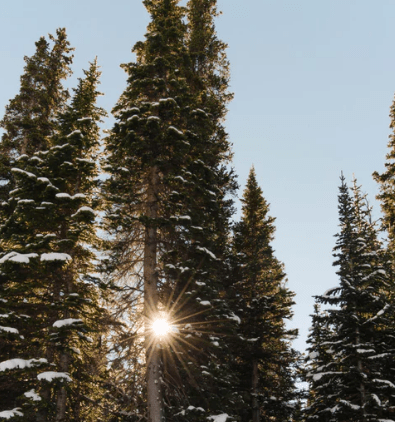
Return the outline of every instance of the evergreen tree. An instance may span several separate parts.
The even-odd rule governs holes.
[[[257,183],[254,169],[252,167],[242,201],[242,219],[234,228],[234,309],[241,319],[238,338],[236,366],[239,377],[239,391],[245,396],[246,404],[240,411],[241,420],[246,421],[272,420],[279,421],[290,420],[295,410],[291,404],[297,399],[294,368],[297,361],[297,354],[291,347],[290,342],[297,334],[296,330],[287,330],[284,322],[292,316],[293,294],[285,286],[283,265],[275,258],[271,243],[274,237],[274,219],[268,215],[269,207]]]
[[[157,255],[160,251],[160,229],[170,215],[168,210],[173,203],[170,197],[175,178],[182,167],[189,146],[184,139],[182,113],[188,88],[185,82],[184,72],[187,55],[183,43],[185,27],[182,21],[183,12],[175,0],[165,1],[144,1],[145,5],[152,18],[145,41],[136,44],[134,50],[137,55],[137,62],[123,66],[129,74],[128,85],[114,110],[118,121],[107,141],[108,160],[106,169],[112,174],[106,188],[113,209],[108,213],[111,233],[115,236],[113,259],[119,275],[135,272],[135,267],[141,265],[144,292],[145,342],[147,369],[147,396],[148,420],[161,420],[163,416],[163,407],[161,379],[161,361],[160,352],[149,328],[159,313],[159,280]],[[138,288],[137,280],[133,280],[134,287]]]
[[[12,379],[17,387],[8,403],[2,403],[9,408],[11,403],[24,414],[23,420],[60,421],[97,420],[99,413],[91,407],[92,400],[98,397],[97,387],[104,369],[99,367],[96,355],[103,311],[99,305],[98,280],[93,276],[95,259],[92,248],[97,244],[94,225],[97,196],[94,179],[98,176],[95,162],[98,148],[99,132],[97,124],[105,112],[95,106],[99,73],[95,62],[78,85],[71,103],[59,117],[58,133],[47,140],[48,150],[21,155],[12,171],[15,178],[15,188],[3,206],[10,216],[1,228],[3,255],[0,260],[1,270],[1,292],[3,312],[2,318],[14,323],[7,333],[14,335],[12,347],[6,348],[7,356],[1,355],[2,385],[7,385],[7,380]]]
[[[313,344],[326,347],[326,356],[316,345],[312,351],[310,371],[308,375],[312,392],[310,405],[306,411],[306,420],[338,421],[375,421],[390,420],[394,410],[393,405],[394,384],[393,371],[389,371],[388,364],[394,349],[392,339],[394,307],[388,296],[392,283],[388,273],[385,255],[377,238],[376,230],[370,219],[370,209],[366,204],[358,186],[354,183],[352,198],[342,175],[339,198],[339,215],[341,231],[334,249],[335,265],[339,267],[340,286],[329,290],[324,295],[316,297],[318,302],[330,306],[321,318],[320,325],[326,328],[327,334],[324,342],[311,338]]]
[[[125,66],[129,75],[128,86],[114,110],[118,121],[107,141],[107,170],[111,176],[104,189],[111,206],[107,213],[108,228],[114,239],[109,269],[112,278],[117,279],[123,294],[133,310],[138,311],[138,292],[144,290],[144,306],[147,372],[147,403],[149,414],[148,420],[160,420],[166,406],[166,418],[205,418],[206,414],[196,409],[203,408],[206,413],[224,411],[230,390],[229,372],[222,367],[219,349],[225,355],[225,344],[220,334],[230,330],[229,310],[223,298],[225,289],[224,275],[228,270],[225,262],[232,202],[225,197],[235,188],[232,174],[225,169],[225,161],[230,155],[226,135],[219,125],[220,112],[213,114],[214,106],[204,106],[202,90],[208,91],[208,87],[201,83],[202,88],[194,88],[190,54],[185,44],[186,28],[183,22],[183,9],[177,6],[178,1],[144,1],[152,19],[145,42],[136,43],[137,63]],[[162,341],[162,349],[155,347],[156,341],[149,329],[151,323],[162,311],[167,314],[177,332],[173,332],[168,342]],[[136,347],[135,335],[126,347]],[[143,407],[137,412],[144,413]]]
[[[5,130],[0,145],[0,171],[1,189],[0,194],[3,199],[7,200],[9,191],[12,190],[12,180],[13,176],[11,170],[17,158],[23,154],[32,154],[40,149],[45,150],[48,146],[48,139],[56,132],[58,124],[56,118],[57,114],[63,109],[69,96],[68,92],[62,85],[62,81],[71,74],[70,67],[73,56],[64,28],[56,30],[56,37],[50,34],[49,41],[42,37],[37,41],[35,54],[31,57],[25,57],[26,65],[21,80],[20,92],[7,105],[5,115],[0,122],[0,126]]]
[[[3,201],[1,216],[3,224],[12,212],[12,207],[8,205],[9,194],[15,187],[13,167],[17,167],[16,162],[25,152],[32,151],[36,148],[46,148],[46,137],[52,135],[55,131],[54,115],[64,107],[68,94],[61,84],[62,80],[70,74],[70,65],[72,61],[71,50],[64,29],[58,29],[56,36],[48,35],[52,44],[43,37],[36,44],[36,53],[31,57],[25,57],[25,71],[21,78],[21,84],[20,93],[10,101],[0,125],[5,130],[0,145],[0,195]],[[14,340],[22,338],[16,328],[9,327],[2,331],[0,341],[1,360],[14,356],[22,349],[15,344]],[[3,386],[1,397],[1,408],[10,406],[19,395],[20,387],[16,379],[8,378]],[[6,325],[13,325],[12,320],[19,320],[24,317],[14,314],[3,313],[2,326],[7,321]],[[3,297],[1,301],[4,305],[8,301]],[[3,286],[1,295],[4,295]]]
[[[327,382],[317,383],[320,379],[320,374],[314,378],[314,374],[320,373],[325,367],[326,370],[335,365],[332,355],[333,351],[330,347],[333,333],[328,325],[328,314],[322,310],[320,303],[315,303],[314,308],[314,313],[312,316],[312,325],[307,343],[310,345],[307,350],[308,354],[306,360],[307,364],[306,380],[310,381],[311,386],[306,406],[303,413],[307,416],[307,420],[328,421],[328,415],[325,411],[327,408],[327,400],[333,393],[332,389],[335,385],[330,378]]]
[[[381,204],[381,209],[383,214],[382,221],[382,228],[387,232],[389,241],[388,246],[388,250],[393,251],[395,250],[395,205],[394,201],[395,195],[395,166],[394,162],[395,154],[395,135],[393,132],[389,137],[388,145],[389,151],[386,157],[387,160],[385,164],[386,170],[381,174],[374,172],[373,175],[374,179],[380,184],[380,193],[377,197]],[[395,100],[390,109],[390,128],[395,132]]]

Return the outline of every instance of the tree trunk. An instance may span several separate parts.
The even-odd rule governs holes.
[[[162,422],[164,417],[163,410],[161,378],[161,355],[159,345],[155,338],[153,337],[150,326],[156,315],[158,310],[158,287],[157,260],[157,244],[158,240],[157,235],[156,220],[158,213],[158,203],[157,199],[159,180],[157,167],[154,166],[151,170],[148,178],[147,197],[147,204],[146,217],[148,217],[148,222],[145,231],[144,260],[144,304],[145,326],[145,340],[147,371],[146,375],[147,381],[147,398],[148,422]]]
[[[365,407],[367,399],[366,400],[366,395],[365,386],[363,382],[361,382],[360,386],[361,400],[361,404],[363,416],[363,421],[366,421],[367,416]],[[360,343],[360,333],[359,328],[356,328],[356,345],[358,346]],[[359,373],[362,374],[363,372],[362,362],[361,359],[358,359],[358,365],[357,363]]]
[[[58,391],[57,398],[57,405],[56,416],[55,421],[58,422],[65,421],[66,413],[67,393],[65,387],[60,387],[62,388]],[[68,372],[69,368],[69,357],[67,353],[62,353],[60,357],[60,368],[62,372]]]
[[[39,422],[47,422],[48,416],[47,408],[45,407],[40,407],[36,415],[36,421]],[[50,389],[49,387],[45,386],[40,392],[40,396],[41,396],[45,403],[49,403],[51,394]]]
[[[258,384],[259,378],[258,367],[258,363],[255,359],[253,362],[252,381],[252,421],[255,422],[260,422],[260,409],[258,399]]]

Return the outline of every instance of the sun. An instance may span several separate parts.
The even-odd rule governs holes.
[[[167,335],[170,331],[171,328],[169,322],[164,318],[159,318],[154,321],[152,325],[152,329],[156,337],[163,337]]]

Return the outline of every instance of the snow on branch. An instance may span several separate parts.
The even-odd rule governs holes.
[[[209,255],[212,259],[217,260],[216,256],[210,251],[206,248],[197,246],[197,248],[196,249],[202,252],[204,252]]]
[[[43,261],[70,261],[73,259],[72,258],[69,254],[63,253],[57,253],[53,252],[51,253],[45,253],[41,255],[40,260]]]
[[[0,264],[2,264],[8,261],[19,263],[28,263],[30,262],[30,258],[34,258],[38,257],[38,254],[34,253],[26,254],[20,254],[16,252],[11,252],[3,256],[0,260]]]
[[[7,411],[4,411],[0,412],[0,418],[8,419],[12,418],[16,416],[23,416],[23,413],[20,412],[21,409],[19,408],[15,408],[15,409]]]
[[[19,331],[17,329],[9,327],[0,326],[0,331],[16,334],[19,334]]]
[[[47,359],[43,358],[37,359],[32,359],[28,360],[16,358],[14,359],[9,360],[1,362],[0,363],[0,372],[3,372],[7,370],[18,369],[30,368],[35,366],[37,365],[44,364],[48,363]]]
[[[208,420],[212,420],[214,422],[226,422],[228,418],[230,418],[228,414],[219,414],[221,415],[211,416],[207,417]]]
[[[37,376],[38,380],[44,380],[50,382],[51,382],[56,379],[63,380],[67,382],[71,382],[72,380],[69,374],[63,372],[59,372],[47,371],[49,372],[44,372],[40,374]]]
[[[68,319],[60,320],[56,321],[53,325],[53,327],[58,328],[64,327],[65,326],[69,326],[75,324],[80,324],[84,322],[80,319],[74,319],[70,318]]]

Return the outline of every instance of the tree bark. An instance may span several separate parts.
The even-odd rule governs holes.
[[[255,422],[260,422],[260,409],[258,399],[258,386],[259,376],[258,367],[258,363],[255,359],[253,362],[252,381],[252,421]]]
[[[363,382],[361,382],[360,386],[361,400],[361,404],[363,415],[363,421],[366,421],[367,416],[365,407],[366,403],[366,395],[365,386]],[[356,328],[356,345],[358,346],[360,343],[360,333],[359,328]],[[363,372],[362,362],[361,359],[358,359],[358,370],[361,375]]]
[[[56,416],[55,421],[58,422],[65,421],[66,413],[67,393],[65,387],[60,387],[62,388],[58,391],[57,398],[57,405]],[[60,357],[60,368],[62,372],[68,372],[69,368],[69,357],[67,353],[62,353]]]
[[[144,304],[145,326],[145,342],[147,369],[146,377],[147,383],[147,398],[148,422],[162,422],[164,418],[161,379],[161,357],[159,345],[154,337],[150,326],[158,311],[158,287],[157,260],[157,245],[158,241],[156,223],[156,219],[158,215],[158,194],[159,182],[158,169],[154,166],[150,171],[148,178],[147,195],[147,202],[146,217],[148,217],[148,222],[145,228],[144,261]]]

